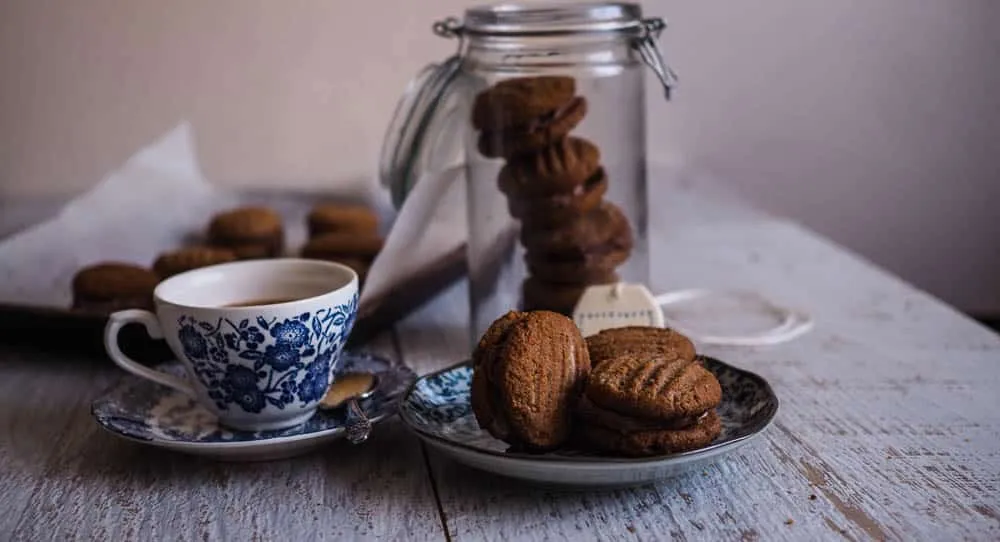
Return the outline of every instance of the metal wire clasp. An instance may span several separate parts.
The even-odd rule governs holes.
[[[457,18],[453,17],[449,17],[445,19],[434,23],[432,28],[434,33],[440,37],[449,38],[461,37],[463,30],[463,26]]]
[[[657,75],[663,86],[666,99],[670,101],[672,91],[677,85],[678,79],[676,74],[664,61],[657,45],[657,40],[667,25],[662,18],[649,18],[643,20],[640,33],[634,44],[643,60]]]
[[[445,19],[435,22],[432,27],[433,32],[438,36],[448,39],[458,38],[458,43],[456,57],[462,57],[464,52],[466,42],[465,37],[464,27],[460,21],[454,17],[449,17]]]

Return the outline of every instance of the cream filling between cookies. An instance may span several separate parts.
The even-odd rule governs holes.
[[[481,129],[481,136],[487,139],[501,139],[503,133],[519,133],[533,135],[537,132],[547,129],[554,124],[562,120],[568,116],[576,109],[582,106],[582,98],[576,97],[565,105],[533,119],[529,123],[518,125],[512,125],[501,128],[487,129]]]
[[[583,183],[575,186],[571,191],[554,195],[550,197],[552,203],[561,206],[568,206],[580,197],[588,194],[599,187],[604,177],[604,172],[603,168],[599,167]]]
[[[585,396],[580,400],[577,410],[578,417],[584,421],[615,431],[622,433],[657,430],[678,430],[692,427],[703,421],[708,415],[707,411],[697,416],[693,416],[668,419],[656,419],[635,417],[621,414],[595,404]]]
[[[525,130],[530,133],[546,128],[568,116],[574,109],[581,107],[582,98],[578,97],[574,98],[561,107],[553,110],[546,114],[536,118],[524,126]]]

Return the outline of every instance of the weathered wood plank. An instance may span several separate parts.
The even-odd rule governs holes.
[[[804,309],[817,317],[817,330],[803,339],[777,348],[714,348],[707,351],[762,373],[773,382],[784,403],[770,445],[784,472],[808,480],[817,490],[818,501],[831,503],[833,513],[824,515],[823,524],[838,525],[855,538],[929,539],[992,538],[1000,534],[1000,523],[994,515],[1000,500],[1000,401],[994,390],[1000,383],[1000,342],[996,335],[941,303],[794,225],[774,221],[752,228],[693,228],[673,243],[676,251],[697,251],[696,262],[675,262],[671,279],[685,285],[751,288]],[[738,241],[719,246],[721,237]]]
[[[5,351],[0,367],[5,377],[0,382],[4,389],[5,407],[1,420],[6,430],[0,437],[0,486],[4,487],[4,510],[0,514],[0,538],[30,540],[132,540],[258,540],[393,539],[440,540],[444,536],[419,443],[394,420],[378,426],[367,445],[355,447],[341,441],[309,456],[269,463],[227,464],[164,452],[120,440],[102,431],[89,417],[89,401],[120,374],[103,368],[76,364],[40,364]],[[373,348],[395,356],[390,337],[381,337]]]
[[[670,193],[653,196],[666,205],[651,217],[655,241],[654,290],[694,287],[751,289],[808,311],[817,318],[817,329],[795,342],[768,348],[705,348],[705,352],[760,373],[772,382],[783,403],[776,424],[756,443],[704,470],[651,487],[594,493],[573,493],[541,489],[476,472],[432,454],[433,487],[421,446],[395,422],[379,426],[367,446],[355,448],[340,443],[310,457],[251,465],[213,463],[129,444],[105,434],[89,419],[89,401],[120,374],[104,368],[0,350],[0,485],[3,489],[0,523],[1,539],[259,539],[444,538],[441,515],[456,540],[568,539],[850,539],[954,540],[1000,538],[1000,377],[1000,338],[952,309],[797,226],[765,216],[697,180],[680,178],[653,185]],[[448,365],[468,356],[466,289],[462,283],[397,326],[403,359],[421,373]],[[379,348],[393,350],[391,341],[383,336]]]
[[[907,540],[997,539],[1000,535],[1000,398],[1000,338],[941,303],[799,227],[706,195],[702,186],[683,182],[672,184],[668,207],[653,217],[656,243],[654,285],[659,290],[694,287],[751,289],[808,311],[817,318],[817,329],[795,342],[768,348],[703,348],[705,352],[761,373],[772,382],[783,403],[776,423],[758,442],[704,470],[651,487],[596,493],[548,491],[477,472],[432,454],[431,464],[449,533],[455,540],[631,539],[730,540],[886,539]],[[455,323],[463,321],[465,293],[455,290],[398,327],[405,360],[427,371],[468,355],[468,339]]]
[[[72,365],[53,359],[39,359],[37,355],[27,360],[6,349],[1,349],[0,354],[0,480],[2,503],[0,507],[0,533],[11,533],[29,504],[41,481],[49,461],[63,446],[69,432],[73,429],[75,413],[89,410],[88,388],[99,389],[107,386],[114,378],[109,375],[96,375],[92,364],[85,363]]]

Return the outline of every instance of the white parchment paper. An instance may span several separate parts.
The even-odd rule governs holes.
[[[184,122],[138,152],[89,191],[69,202],[56,216],[0,241],[0,302],[53,307],[68,307],[71,301],[70,282],[79,267],[100,261],[120,261],[149,266],[159,253],[184,244],[192,235],[203,231],[211,214],[246,202],[244,196],[208,182],[198,164],[191,125]],[[438,177],[422,180],[403,206],[386,240],[385,247],[372,266],[360,302],[392,294],[402,280],[465,242],[464,191],[460,170],[450,170]],[[292,255],[304,237],[302,218],[306,209],[282,209],[280,203],[277,208],[284,216]]]
[[[467,225],[464,174],[464,167],[455,167],[419,180],[408,196],[398,215],[381,253],[372,266],[360,301],[362,305],[368,301],[391,295],[395,287],[407,277],[417,273],[424,267],[465,244],[467,237]]]
[[[68,306],[71,300],[70,283],[72,276],[80,267],[96,261],[115,260],[150,266],[157,253],[176,246],[192,231],[203,229],[208,216],[214,211],[235,204],[235,197],[207,182],[196,163],[190,126],[185,122],[133,156],[117,170],[108,175],[92,189],[70,202],[53,218],[16,234],[0,243],[0,300],[12,303],[51,306]]]

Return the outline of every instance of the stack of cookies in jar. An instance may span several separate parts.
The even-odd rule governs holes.
[[[505,161],[497,180],[499,188],[506,197],[509,213],[521,222],[521,237],[528,274],[522,285],[522,309],[527,310],[548,310],[570,315],[587,286],[617,282],[617,269],[630,257],[634,242],[631,226],[619,207],[605,199],[609,181],[601,162],[600,150],[593,142],[572,133],[587,114],[587,99],[576,94],[576,82],[572,77],[560,76],[515,77],[499,82],[478,94],[473,105],[472,124],[479,131],[478,150],[487,158],[501,158]]]

